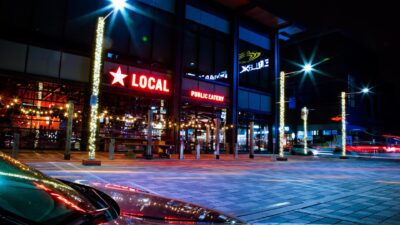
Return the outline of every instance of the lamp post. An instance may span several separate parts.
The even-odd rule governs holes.
[[[307,144],[308,146],[307,139],[308,141],[307,129],[308,115],[309,109],[308,111],[307,107],[303,107],[301,111],[301,115],[303,120],[304,132],[303,138],[304,146],[304,155],[307,155],[308,151],[308,147]]]
[[[367,94],[371,91],[370,90],[369,88],[363,88],[361,91],[357,92],[348,93],[344,92],[341,92],[341,107],[342,133],[342,138],[341,142],[342,148],[342,154],[340,157],[340,159],[348,159],[347,155],[346,154],[346,97],[347,95],[360,94]]]
[[[283,147],[284,143],[284,138],[285,118],[285,80],[287,75],[296,74],[302,72],[306,72],[306,73],[310,72],[314,69],[313,68],[311,64],[308,64],[304,65],[302,70],[295,71],[284,73],[286,72],[281,71],[280,76],[279,83],[280,81],[280,86],[279,113],[279,155],[277,158],[278,161],[287,161],[287,159],[284,155],[284,151]]]
[[[103,50],[104,34],[105,26],[105,22],[108,17],[113,13],[123,9],[126,5],[126,0],[113,0],[112,3],[113,10],[104,17],[99,17],[97,21],[96,34],[94,50],[93,57],[92,76],[92,80],[90,102],[90,113],[89,126],[88,149],[89,151],[88,156],[88,160],[83,160],[83,165],[100,165],[101,161],[95,160],[96,140],[98,125],[98,112],[99,100],[101,73]]]

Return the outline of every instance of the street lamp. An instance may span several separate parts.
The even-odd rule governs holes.
[[[95,161],[96,141],[96,137],[98,126],[98,106],[99,100],[98,98],[100,90],[101,70],[102,65],[103,47],[104,38],[105,22],[108,17],[113,13],[123,9],[126,5],[126,0],[112,0],[112,4],[113,10],[104,17],[99,17],[97,21],[96,34],[94,51],[93,56],[92,84],[91,91],[92,89],[92,93],[90,97],[90,114],[89,127],[88,148],[89,152],[88,159],[90,160],[84,160],[83,163],[85,165],[101,165],[100,161]]]
[[[307,142],[308,138],[307,131],[308,133],[307,129],[307,125],[309,109],[308,111],[307,107],[303,107],[301,111],[301,116],[303,120],[304,132],[303,138],[304,146],[304,155],[307,155],[308,151],[308,144]]]
[[[277,159],[279,161],[287,161],[287,159],[284,155],[283,144],[284,146],[284,137],[285,117],[285,80],[287,75],[296,74],[303,72],[311,72],[313,68],[311,64],[305,64],[307,65],[303,65],[303,67],[301,70],[289,72],[285,73],[286,72],[281,71],[280,76],[280,87],[279,114],[279,155]]]
[[[371,91],[370,90],[369,88],[363,88],[361,91],[357,92],[345,93],[347,92],[341,92],[341,106],[342,132],[342,141],[341,139],[342,145],[342,154],[340,157],[340,159],[346,159],[348,158],[346,154],[346,97],[347,95],[360,94],[367,94]]]

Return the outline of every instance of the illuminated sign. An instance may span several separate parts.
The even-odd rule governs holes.
[[[251,51],[247,51],[245,52],[241,52],[239,55],[239,64],[246,64],[251,62],[255,60],[261,56],[261,52]]]
[[[133,73],[131,76],[131,80],[130,87],[134,88],[135,89],[141,89],[168,93],[170,92],[168,80],[147,75],[140,75]],[[118,72],[110,72],[111,76],[113,77],[113,81],[110,83],[113,85],[117,85],[117,84],[122,86],[125,87],[125,83],[124,80],[129,76],[126,74],[122,74],[120,66],[117,71]]]
[[[215,80],[226,79],[228,78],[228,74],[226,70],[225,71],[221,71],[220,73],[213,75],[214,74],[202,75],[197,75],[193,73],[186,73],[187,77],[188,76],[196,77],[208,80]]]
[[[339,116],[335,116],[337,117],[332,117],[331,120],[337,122],[341,121],[343,119]]]
[[[264,68],[268,68],[269,66],[269,59],[263,59],[259,61],[258,62],[244,65],[241,65],[241,69],[240,74],[253,71],[259,70]]]
[[[199,91],[192,91],[194,90],[190,91],[190,96],[194,98],[202,99],[207,100],[219,102],[224,102],[224,96],[214,94],[206,93]]]

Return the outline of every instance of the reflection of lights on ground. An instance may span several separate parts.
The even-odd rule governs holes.
[[[263,181],[274,182],[292,182],[305,183],[314,182],[311,180],[304,180],[306,179],[302,180],[286,179],[282,180],[274,179],[263,179]]]
[[[392,184],[400,184],[400,181],[376,181],[377,183]]]

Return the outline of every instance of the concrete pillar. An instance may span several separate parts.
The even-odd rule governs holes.
[[[200,158],[200,144],[197,140],[196,144],[197,142],[196,147],[196,159],[199,160]]]
[[[66,139],[64,156],[64,160],[70,160],[71,148],[71,142],[73,123],[73,119],[74,105],[73,101],[69,100],[67,104],[68,108],[67,109],[67,113],[68,119],[66,129]]]
[[[252,121],[250,122],[249,137],[249,148],[250,146],[249,153],[249,158],[252,159],[254,158],[254,142],[253,138],[254,134],[254,122]]]
[[[220,151],[220,122],[221,124],[220,118],[216,118],[215,120],[214,118],[215,124],[215,159],[219,159]]]
[[[12,156],[15,160],[16,159],[18,154],[20,141],[20,134],[18,133],[14,133],[14,139],[12,151]]]
[[[184,147],[185,145],[183,140],[182,139],[180,143],[179,158],[180,160],[184,160]]]
[[[153,117],[153,113],[152,109],[149,109],[148,113],[147,124],[148,122],[147,133],[147,142],[146,155],[146,159],[151,159],[152,157],[152,127]]]
[[[235,159],[238,159],[238,149],[237,144],[234,144],[233,148],[234,156]]]
[[[110,140],[109,149],[108,148],[109,152],[109,159],[112,160],[114,159],[115,145],[115,138],[111,138]]]

